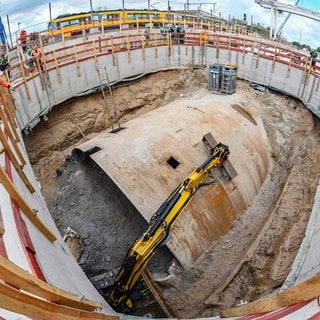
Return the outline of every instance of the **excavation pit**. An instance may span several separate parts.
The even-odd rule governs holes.
[[[221,106],[226,97],[208,94],[198,99],[182,99],[169,104],[126,123],[126,129],[116,134],[105,132],[78,146],[77,149],[84,153],[95,148],[100,150],[90,155],[95,162],[115,183],[147,222],[151,217],[176,188],[192,171],[196,166],[200,166],[210,155],[202,140],[209,131],[217,141],[229,146],[230,151],[229,159],[239,174],[233,179],[226,179],[220,174],[216,184],[199,191],[177,221],[166,244],[181,265],[185,268],[190,267],[212,243],[228,230],[238,214],[247,208],[252,202],[263,182],[268,169],[268,139],[260,118],[254,122],[250,121],[230,105]],[[170,158],[175,159],[179,166],[167,165]]]
[[[84,241],[85,248],[80,263],[87,274],[94,283],[112,280],[129,247],[138,235],[145,230],[150,216],[194,167],[199,165],[208,157],[208,152],[201,139],[210,131],[217,140],[230,145],[230,160],[238,174],[233,180],[223,181],[210,192],[198,193],[185,213],[177,223],[168,246],[176,261],[168,251],[153,260],[150,267],[156,284],[160,289],[162,302],[167,306],[171,315],[181,318],[185,318],[215,315],[218,308],[231,306],[242,300],[254,299],[277,288],[285,278],[303,235],[318,178],[319,167],[316,152],[319,141],[319,123],[301,103],[289,97],[268,93],[259,96],[240,83],[237,91],[232,97],[208,94],[205,81],[201,82],[200,89],[190,92],[189,87],[176,93],[177,101],[162,106],[156,97],[148,108],[155,111],[146,113],[145,103],[143,112],[134,108],[133,120],[123,122],[127,128],[114,134],[104,133],[68,149],[63,148],[38,162],[34,167],[43,188],[50,209],[62,233],[67,226],[77,231]],[[104,174],[95,164],[82,166],[76,159],[62,165],[66,156],[75,148],[86,150],[97,146],[91,157],[108,175]],[[61,167],[62,175],[45,179],[45,173],[38,170],[45,162],[49,168]],[[223,220],[216,229],[208,214],[216,211],[220,203],[225,203],[221,206]],[[56,127],[54,121],[55,115],[53,110],[46,125],[61,135],[61,113]],[[31,155],[30,143],[46,136],[46,129],[40,127],[26,143]],[[135,83],[135,94],[140,97],[147,89],[147,82],[142,80],[140,93]],[[159,85],[163,78],[158,73],[149,88]],[[172,156],[180,164],[174,169],[166,162]],[[180,73],[178,81],[176,71],[165,76],[178,82],[184,75]],[[151,122],[151,114],[155,113],[155,124]],[[164,269],[156,270],[158,264],[165,265]],[[84,120],[82,130],[88,118],[82,116]],[[303,189],[303,185],[309,185],[308,190]],[[199,208],[204,214],[198,216]],[[119,91],[118,99],[124,93]],[[117,170],[126,172],[120,175]],[[101,136],[107,139],[101,142]],[[86,106],[91,105],[87,99]]]

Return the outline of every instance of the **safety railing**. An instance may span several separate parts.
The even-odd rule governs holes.
[[[83,42],[66,45],[72,42],[66,42],[65,46],[61,46],[54,49],[50,46],[46,46],[40,41],[40,49],[44,54],[42,63],[44,70],[40,70],[39,63],[34,63],[32,67],[26,67],[28,60],[24,60],[21,49],[18,52],[19,60],[10,67],[11,79],[18,87],[22,82],[26,83],[35,76],[38,76],[51,70],[60,68],[71,63],[78,63],[87,59],[93,59],[103,55],[113,55],[120,52],[127,52],[129,57],[131,51],[139,49],[144,49],[166,46],[170,55],[170,46],[203,46],[215,48],[218,50],[225,50],[237,52],[243,55],[257,55],[257,57],[288,65],[289,68],[296,68],[309,73],[313,73],[315,76],[319,76],[319,67],[315,66],[311,70],[311,60],[308,53],[297,50],[270,40],[260,39],[253,38],[249,36],[216,33],[209,30],[192,30],[182,33],[161,33],[159,29],[152,32],[147,40],[143,32],[123,35],[117,34],[113,36],[106,34],[105,37],[94,37]]]

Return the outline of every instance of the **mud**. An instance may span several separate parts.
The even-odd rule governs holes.
[[[216,241],[187,271],[177,265],[165,246],[153,260],[150,269],[162,292],[162,298],[172,316],[183,318],[218,315],[218,309],[232,306],[243,301],[250,301],[269,293],[279,287],[285,279],[302,239],[311,210],[316,186],[319,180],[320,164],[320,151],[318,147],[320,140],[319,119],[315,117],[298,101],[290,97],[275,93],[255,91],[238,80],[237,92],[241,92],[241,103],[263,119],[272,150],[272,163],[265,181],[254,202],[233,224],[229,232]],[[46,122],[42,122],[24,140],[36,175],[40,183],[50,211],[60,231],[64,235],[68,227],[76,232],[75,254],[81,266],[96,287],[102,290],[110,285],[130,245],[145,230],[147,224],[117,187],[88,159],[82,159],[72,153],[73,147],[104,130],[109,130],[131,119],[175,100],[207,93],[207,69],[186,70],[159,73],[148,76],[134,83],[121,85],[109,93],[105,101],[100,93],[71,101],[53,109]]]

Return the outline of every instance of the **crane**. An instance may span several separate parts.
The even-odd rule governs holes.
[[[279,2],[275,0],[254,0],[257,4],[264,8],[269,9],[273,9],[274,13],[279,12],[286,12],[290,14],[298,15],[304,17],[317,21],[320,21],[320,13],[315,11],[297,6],[298,5],[293,5]],[[276,17],[275,15],[273,29],[274,31],[276,28]],[[283,26],[280,26],[279,30],[277,34],[282,31]],[[273,35],[276,36],[276,34]]]
[[[289,13],[283,21],[275,35],[276,38],[280,38],[283,28],[287,22],[290,17],[292,13]],[[295,4],[296,7],[299,4],[300,0],[297,0]]]

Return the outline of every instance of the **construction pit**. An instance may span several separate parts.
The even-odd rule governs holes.
[[[214,94],[208,90],[208,69],[186,69],[154,73],[134,82],[119,85],[104,100],[101,92],[75,99],[54,108],[48,115],[48,119],[39,123],[25,139],[26,148],[50,211],[60,231],[68,243],[72,252],[87,275],[103,295],[108,291],[129,247],[147,228],[150,217],[181,181],[210,155],[202,140],[203,136],[210,132],[217,141],[227,144],[230,148],[229,159],[237,174],[231,179],[218,172],[219,182],[200,190],[174,226],[166,246],[162,246],[149,264],[150,281],[158,301],[142,302],[145,290],[138,286],[133,298],[138,310],[133,314],[160,317],[192,318],[215,316],[219,310],[257,299],[281,287],[290,269],[304,235],[319,178],[320,166],[318,145],[320,141],[319,119],[307,110],[300,101],[285,95],[269,91],[255,91],[239,80],[236,93],[229,95]],[[174,169],[168,159],[174,159],[178,165]]]

